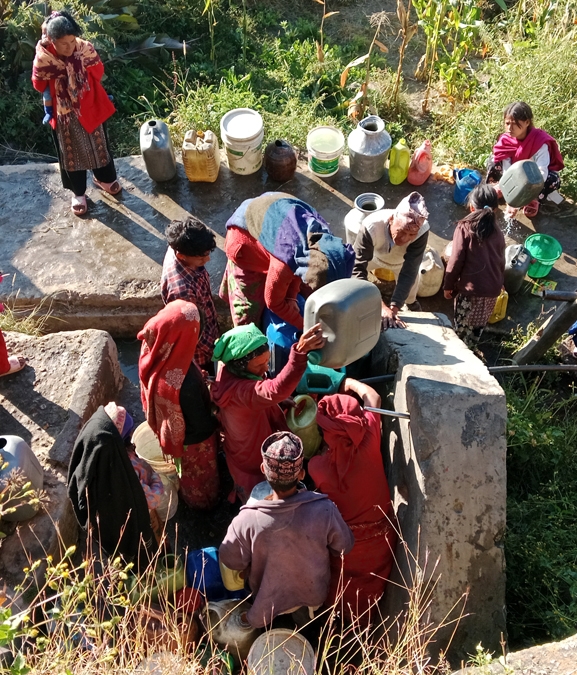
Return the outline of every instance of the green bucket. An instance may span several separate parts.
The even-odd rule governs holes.
[[[562,246],[556,239],[546,234],[535,233],[527,238],[524,245],[536,261],[532,263],[527,272],[528,276],[535,279],[547,276],[562,253]]]

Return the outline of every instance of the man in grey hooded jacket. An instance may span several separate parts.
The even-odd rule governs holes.
[[[354,537],[335,505],[327,496],[298,488],[298,482],[304,477],[302,444],[299,438],[289,432],[278,432],[266,439],[262,446],[263,472],[273,492],[264,499],[250,499],[233,520],[219,549],[219,562],[229,569],[242,572],[253,594],[253,604],[247,615],[248,622],[254,627],[268,626],[277,615],[296,611],[300,607],[318,608],[326,600],[330,579],[329,555],[339,556],[347,554],[354,546]]]

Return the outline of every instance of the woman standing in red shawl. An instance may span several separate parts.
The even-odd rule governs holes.
[[[336,505],[355,536],[355,544],[351,552],[345,556],[342,565],[340,559],[331,559],[331,584],[327,604],[333,602],[342,595],[342,605],[346,615],[353,615],[363,623],[369,622],[369,607],[382,596],[393,562],[396,533],[392,525],[393,511],[381,454],[381,429],[379,416],[363,410],[355,398],[344,393],[325,397],[319,401],[317,419],[327,448],[325,454],[315,456],[309,461],[308,471],[318,490],[327,494]],[[348,378],[344,384],[344,390],[359,394],[366,405],[378,407],[381,399],[373,389]]]
[[[180,493],[185,502],[193,508],[208,509],[215,505],[218,497],[219,481],[217,462],[217,451],[216,420],[211,413],[210,395],[201,371],[193,359],[200,332],[200,317],[197,307],[193,303],[178,299],[170,303],[148,322],[137,336],[142,342],[139,364],[139,374],[143,407],[149,425],[157,436],[164,454],[172,457],[180,471]]]
[[[49,123],[53,130],[59,161],[63,186],[74,193],[71,206],[72,212],[79,217],[87,212],[86,190],[86,170],[92,169],[96,186],[113,195],[121,191],[103,123],[116,111],[100,82],[104,72],[103,64],[91,43],[81,39],[81,27],[67,11],[53,12],[42,25],[42,39],[37,43],[32,75],[33,87],[43,94],[45,116],[42,123]]]
[[[487,168],[487,183],[498,182],[506,170],[515,162],[531,159],[536,162],[543,177],[544,187],[538,199],[531,202],[522,209],[526,217],[531,218],[537,215],[540,204],[544,203],[548,195],[559,189],[561,183],[558,172],[564,168],[563,159],[556,140],[543,130],[533,126],[533,115],[531,107],[526,102],[518,101],[508,105],[505,109],[503,115],[505,131],[499,138],[488,161]],[[509,206],[506,211],[510,218],[514,218],[519,210]]]

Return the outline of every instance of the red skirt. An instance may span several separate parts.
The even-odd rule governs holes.
[[[355,542],[352,551],[343,558],[331,557],[331,583],[326,603],[327,607],[336,603],[341,607],[344,616],[348,618],[353,617],[364,625],[370,621],[369,608],[382,596],[393,565],[397,534],[388,516],[376,522],[349,525],[355,537]]]
[[[8,354],[7,349],[4,338],[0,330],[0,374],[6,374],[10,369],[10,364],[8,358]]]
[[[215,431],[209,438],[200,443],[185,446],[181,461],[180,496],[188,506],[198,509],[210,509],[217,504],[219,489],[219,478],[217,460],[217,435]]]

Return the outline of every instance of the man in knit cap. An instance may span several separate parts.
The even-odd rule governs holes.
[[[333,502],[325,495],[299,489],[298,483],[304,477],[302,441],[291,432],[277,432],[268,437],[262,445],[262,470],[272,492],[264,499],[250,499],[231,523],[219,551],[220,563],[227,568],[244,573],[252,592],[253,604],[247,615],[248,622],[254,627],[268,626],[277,615],[293,612],[302,607],[315,609],[322,605],[328,594],[330,578],[330,555],[339,556],[349,553],[354,543],[354,537]]]

